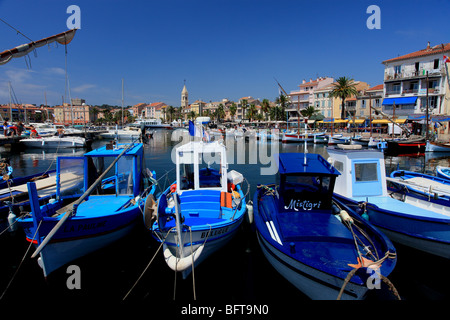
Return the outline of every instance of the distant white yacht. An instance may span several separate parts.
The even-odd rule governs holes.
[[[142,123],[143,124],[145,125],[145,128],[149,128],[153,129],[160,128],[168,129],[172,129],[172,125],[171,124],[161,123],[163,122],[159,119],[136,119],[136,121],[129,126],[140,127]]]

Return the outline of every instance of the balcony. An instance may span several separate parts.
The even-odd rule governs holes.
[[[433,69],[429,70],[421,69],[417,71],[409,72],[401,71],[403,72],[397,73],[389,73],[385,72],[384,81],[386,82],[400,80],[404,80],[418,78],[424,78],[426,77],[426,73],[428,70],[428,77],[439,77],[444,76],[446,72],[444,67],[440,68],[442,69]]]

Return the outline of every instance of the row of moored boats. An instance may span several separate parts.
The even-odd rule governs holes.
[[[261,250],[272,266],[290,282],[312,299],[364,299],[371,289],[377,288],[373,279],[386,279],[394,270],[397,260],[397,252],[393,243],[399,243],[446,259],[450,259],[450,181],[449,177],[431,180],[430,185],[424,186],[424,181],[430,178],[402,171],[386,177],[383,152],[340,145],[328,148],[329,159],[310,153],[279,153],[279,184],[257,185],[254,196],[249,199],[249,186],[242,174],[233,170],[228,171],[225,146],[220,142],[191,141],[176,148],[176,180],[162,191],[158,182],[159,174],[144,166],[144,149],[142,143],[110,144],[86,153],[83,157],[57,157],[57,171],[29,178],[7,179],[3,186],[1,215],[7,216],[12,228],[21,225],[29,242],[33,243],[36,249],[33,253],[46,276],[72,261],[106,246],[128,234],[136,224],[143,224],[161,245],[161,257],[171,269],[187,277],[199,263],[228,243],[238,231],[245,218],[254,225]],[[19,204],[25,210],[17,215]],[[4,164],[1,169],[8,171],[8,165]]]

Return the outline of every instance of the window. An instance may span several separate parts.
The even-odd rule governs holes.
[[[355,166],[355,181],[358,182],[376,181],[378,180],[377,167],[377,163],[359,163],[361,164],[356,163]]]
[[[333,164],[333,165],[337,171],[338,170],[340,173],[344,173],[343,172],[344,165],[343,162],[342,162],[335,160]]]
[[[283,205],[282,210],[289,211],[308,211],[316,209],[322,210],[331,208],[331,195],[334,182],[330,176],[312,176],[286,175],[281,177],[281,186],[280,194],[282,197],[284,205]]]
[[[434,69],[438,69],[439,67],[439,59],[435,59],[434,62]]]
[[[394,71],[396,74],[400,74],[401,72],[401,65],[397,66],[394,66]]]
[[[415,72],[417,73],[419,70],[419,62],[416,62],[415,65]]]

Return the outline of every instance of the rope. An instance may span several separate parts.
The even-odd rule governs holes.
[[[162,241],[160,245],[150,261],[146,267],[138,278],[134,284],[131,288],[123,298],[122,300],[124,301],[128,296],[140,280],[144,274],[150,266],[156,256],[163,245],[167,237],[171,231],[174,227],[170,229],[169,229],[166,235]]]
[[[42,219],[39,223],[38,227],[37,227],[32,239],[20,263],[13,276],[8,284],[0,297],[0,300],[2,300],[6,292],[9,288],[11,284],[15,278],[26,257],[30,249],[37,234],[43,220]]]
[[[17,218],[13,223],[4,229],[0,234],[0,236],[4,233],[9,229],[11,228],[12,230],[12,226],[19,220]]]
[[[368,268],[372,266],[373,265],[377,265],[381,266],[382,262],[383,262],[388,258],[393,259],[396,257],[396,253],[392,253],[388,251],[389,252],[386,252],[385,256],[379,260],[371,263],[366,266],[363,266],[355,268],[349,272],[342,286],[338,295],[337,300],[340,300],[342,296],[344,290],[346,286],[351,279],[357,271],[361,268]],[[390,280],[387,277],[383,276],[380,272],[379,276],[388,287],[390,291],[392,291],[398,300],[402,300],[397,290]],[[361,262],[362,264],[362,259]]]

